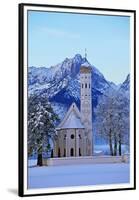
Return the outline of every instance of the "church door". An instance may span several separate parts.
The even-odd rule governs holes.
[[[71,156],[74,156],[74,150],[75,149],[71,148],[70,153]]]

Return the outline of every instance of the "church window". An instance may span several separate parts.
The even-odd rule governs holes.
[[[87,88],[87,83],[85,83],[85,88]]]
[[[83,85],[82,83],[82,87],[83,89]]]
[[[74,150],[75,149],[71,148],[70,153],[71,156],[74,156]]]
[[[90,87],[90,82],[89,84],[89,89]]]
[[[71,138],[72,139],[74,139],[74,135],[72,133]]]
[[[79,133],[79,137],[81,140],[81,135]]]

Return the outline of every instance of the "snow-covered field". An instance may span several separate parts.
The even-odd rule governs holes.
[[[33,161],[29,161],[28,176],[28,188],[41,188],[54,187],[75,186],[96,185],[105,184],[129,183],[129,164],[122,163],[114,164],[96,164],[78,165],[62,166],[36,167],[36,160],[31,160]]]
[[[97,144],[99,145],[94,145],[94,153],[97,152],[102,152],[103,155],[110,155],[110,151],[109,146],[108,144]],[[122,154],[128,153],[128,151],[129,151],[127,146],[126,145],[122,145]]]

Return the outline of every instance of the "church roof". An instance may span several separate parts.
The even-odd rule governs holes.
[[[82,129],[85,128],[81,121],[80,113],[75,103],[73,103],[70,107],[67,113],[62,121],[57,128],[58,129],[76,129],[74,128],[78,129]]]
[[[79,117],[77,117],[77,115],[72,111],[65,122],[62,127],[63,129],[68,128],[84,128],[84,127],[81,122]]]
[[[92,68],[91,65],[87,60],[86,58],[85,61],[85,62],[81,64],[80,71],[82,73],[89,73],[87,72],[91,73]]]

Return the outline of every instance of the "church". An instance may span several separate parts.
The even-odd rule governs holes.
[[[53,153],[53,157],[71,157],[88,156],[92,156],[93,154],[93,143],[92,122],[92,80],[91,76],[92,68],[88,62],[87,60],[81,65],[80,70],[80,111],[78,108],[75,102],[73,102],[68,111],[65,115],[63,119],[56,129],[57,133],[57,137],[54,141]]]

